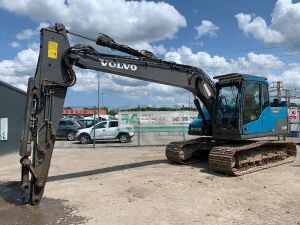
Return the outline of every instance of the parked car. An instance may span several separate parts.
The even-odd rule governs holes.
[[[60,120],[56,136],[59,138],[65,138],[71,141],[75,140],[75,135],[79,129],[81,129],[85,128],[84,124],[79,120],[78,119],[70,118],[68,119],[64,119]]]
[[[95,140],[119,140],[119,142],[124,143],[129,142],[134,135],[134,129],[132,128],[119,128],[118,124],[119,125],[117,120],[111,120],[107,121],[103,121],[98,123],[94,126],[92,126],[88,128],[81,129],[76,133],[75,138],[81,142],[82,144],[86,144],[91,142],[94,138],[94,129],[95,131]]]

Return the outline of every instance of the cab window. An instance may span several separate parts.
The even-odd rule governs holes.
[[[263,109],[269,106],[270,104],[269,99],[269,95],[268,86],[265,84],[261,84],[262,90],[262,107]]]
[[[260,115],[261,111],[261,100],[260,102],[261,96],[260,91],[260,87],[259,83],[253,82],[246,82],[244,88],[244,103],[243,118],[244,124],[245,124],[258,119]]]
[[[216,124],[217,128],[229,130],[233,130],[238,129],[239,125],[239,105],[240,105],[239,101],[240,95],[239,91],[240,87],[240,83],[234,83],[236,82],[225,84],[221,86],[218,92],[217,104],[216,108]]]

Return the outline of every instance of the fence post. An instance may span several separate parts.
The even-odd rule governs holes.
[[[140,128],[140,124],[138,124],[138,146],[140,146],[140,134],[141,132]]]
[[[95,108],[97,107],[94,107],[94,119],[93,124],[94,122],[93,131],[93,147],[95,150],[95,124],[96,126],[95,119],[96,113]]]

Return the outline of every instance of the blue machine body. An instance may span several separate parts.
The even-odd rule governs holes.
[[[241,75],[231,74],[218,77],[219,81],[217,84],[217,95],[216,104],[213,117],[213,137],[217,139],[234,140],[239,140],[260,137],[286,134],[289,132],[288,125],[287,103],[285,101],[279,102],[280,101],[269,102],[268,83],[266,79],[267,78],[248,75]],[[193,122],[189,124],[189,135],[204,135],[203,131],[204,123],[199,115]],[[211,119],[206,109],[202,109],[206,121],[210,123]],[[254,88],[257,89],[256,95],[253,89]],[[253,110],[253,105],[256,107]]]
[[[261,113],[258,119],[243,125],[243,135],[253,135],[261,133],[270,133],[282,130],[288,130],[288,127],[286,123],[288,121],[287,102],[283,101],[279,104],[270,103]],[[267,84],[268,86],[268,83],[266,79],[261,77],[247,77],[243,79],[246,81],[253,81]]]
[[[204,131],[203,128],[204,124],[199,114],[198,113],[198,117],[193,120],[189,125],[188,130],[188,134],[191,135],[200,135],[198,136],[204,135]],[[205,118],[207,122],[211,122],[211,119],[207,110],[205,109],[202,110]]]
[[[268,106],[270,107],[265,108],[258,119],[247,124],[243,125],[243,134],[245,135],[261,133],[266,133],[273,132],[276,130],[281,129],[286,130],[288,127],[284,124],[286,123],[281,124],[281,127],[277,127],[280,126],[278,122],[281,121],[286,121],[288,117],[287,111],[287,107],[272,107]]]

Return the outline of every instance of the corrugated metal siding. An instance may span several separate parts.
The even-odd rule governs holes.
[[[0,81],[0,118],[8,118],[8,141],[0,141],[0,155],[6,154],[19,151],[21,138],[22,134],[23,124],[23,120],[25,111],[26,97],[26,92],[13,87],[5,83]]]

